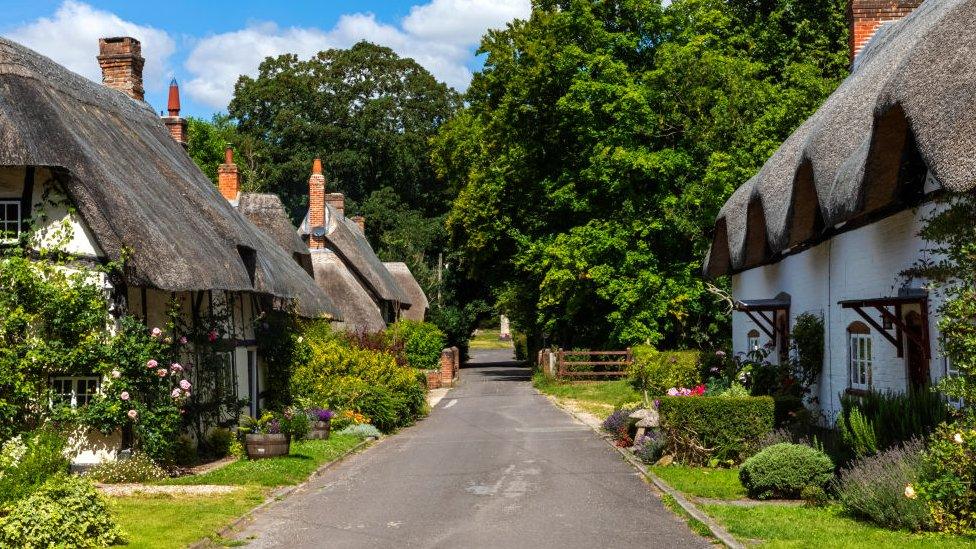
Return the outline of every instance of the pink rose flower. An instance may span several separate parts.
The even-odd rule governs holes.
[[[178,363],[172,363],[170,369],[174,372],[179,372],[183,371],[183,366]]]
[[[150,359],[146,364],[147,368],[152,369],[158,367],[158,363],[155,359]]]
[[[667,395],[670,396],[678,396],[678,394],[679,394],[677,389],[672,387],[667,391]]]
[[[164,368],[160,368],[157,372],[158,376],[161,377],[165,377],[168,373],[168,371]]]
[[[172,398],[179,398],[181,394],[181,392],[179,388],[174,388],[171,394]]]
[[[134,421],[136,420],[138,416],[138,412],[134,409],[130,409],[127,413],[128,417],[132,420]]]
[[[212,343],[218,340],[218,335],[216,331],[212,330],[208,333],[208,340]]]
[[[130,400],[130,396],[128,392],[127,391],[123,391],[120,395],[121,400],[126,401]]]
[[[183,390],[188,391],[191,387],[191,386],[190,382],[185,379],[184,379],[179,382],[180,386]]]
[[[154,338],[158,338],[162,335],[162,331],[159,327],[154,327],[151,332],[152,337]]]

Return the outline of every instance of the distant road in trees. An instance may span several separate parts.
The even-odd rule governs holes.
[[[577,423],[531,388],[530,370],[514,364],[511,350],[474,350],[472,362],[462,369],[460,385],[439,402],[428,418],[330,470],[299,491],[259,513],[238,539],[249,540],[249,547],[316,547],[339,548],[389,547],[502,548],[592,548],[705,547],[710,545],[669,512],[630,466],[588,428]]]

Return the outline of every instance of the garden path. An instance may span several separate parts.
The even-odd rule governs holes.
[[[516,365],[509,350],[475,350],[472,362],[462,369],[460,385],[448,393],[432,411],[430,417],[338,465],[283,500],[261,510],[239,533],[238,540],[248,540],[250,547],[519,547],[543,548],[710,547],[665,507],[633,469],[588,427],[579,424],[532,388],[529,369]]]

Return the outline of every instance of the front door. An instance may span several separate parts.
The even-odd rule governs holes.
[[[922,334],[923,326],[921,316],[913,311],[908,313],[905,319],[907,335],[907,361],[909,384],[909,389],[916,389],[928,386],[930,382],[929,362],[923,349],[913,339],[925,340]]]

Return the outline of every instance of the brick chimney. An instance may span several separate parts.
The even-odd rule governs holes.
[[[141,54],[141,43],[133,37],[112,37],[99,39],[99,54],[97,58],[102,71],[103,84],[109,87],[123,92],[137,100],[144,101],[144,93],[142,73],[144,64],[144,59]]]
[[[233,152],[232,148],[228,146],[225,150],[225,162],[218,167],[218,188],[222,196],[229,201],[237,201],[240,189],[240,185],[238,169],[233,160]]]
[[[325,206],[326,200],[325,185],[326,181],[322,171],[322,167],[320,159],[316,158],[313,163],[312,173],[309,180],[309,198],[308,227],[310,232],[308,246],[311,249],[322,249],[326,248],[324,234],[317,236],[314,234],[317,228],[324,230],[325,224]]]
[[[358,227],[361,233],[365,234],[365,217],[357,215],[351,218],[351,219]]]
[[[168,116],[162,117],[165,125],[173,139],[179,143],[185,148],[187,147],[187,122],[185,118],[180,117],[180,101],[178,84],[175,78],[171,82],[169,87],[168,104]]]
[[[909,14],[921,4],[923,0],[850,0],[847,14],[849,29],[849,55],[852,63],[883,23],[895,21]]]
[[[329,193],[325,195],[325,202],[330,206],[337,211],[340,216],[344,216],[344,195],[341,193]]]

